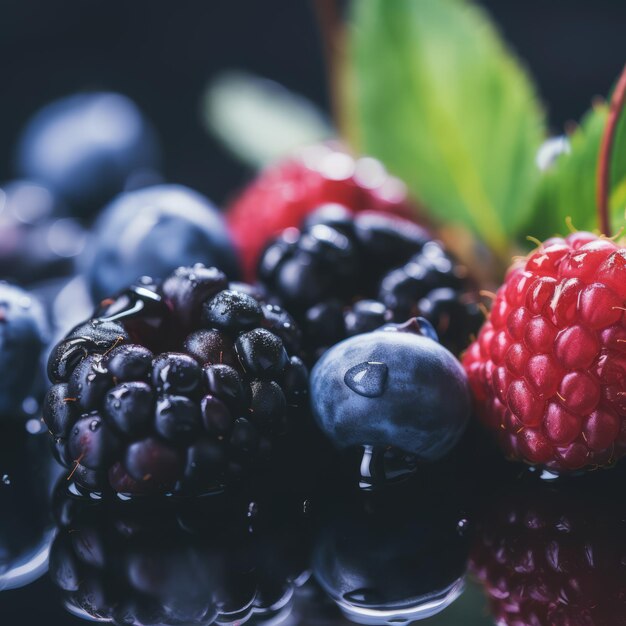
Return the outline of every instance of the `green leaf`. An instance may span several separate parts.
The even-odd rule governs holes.
[[[206,127],[236,156],[252,167],[259,168],[290,153],[296,148],[330,138],[334,132],[328,120],[312,102],[291,92],[277,83],[243,72],[230,71],[219,75],[210,83],[204,95],[203,116]]]
[[[343,118],[355,117],[358,136],[352,138],[359,149],[380,158],[391,171],[405,180],[412,191],[437,219],[466,224],[498,253],[507,257],[510,241],[527,221],[539,175],[535,162],[535,155],[544,135],[543,115],[531,83],[517,61],[506,48],[485,13],[472,4],[459,0],[357,0],[352,5],[352,25],[349,33],[347,66],[344,70],[345,91]]]
[[[580,125],[569,134],[570,152],[561,154],[552,166],[544,172],[537,189],[532,217],[527,226],[527,233],[540,239],[567,232],[565,221],[570,217],[573,226],[579,230],[594,230],[598,228],[596,193],[598,155],[602,137],[608,114],[608,105],[604,102],[598,102],[584,117]],[[619,123],[614,140],[611,167],[611,208],[614,232],[624,225],[624,209],[626,205],[626,122],[623,118]]]

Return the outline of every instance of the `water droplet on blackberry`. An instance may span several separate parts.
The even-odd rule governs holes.
[[[384,392],[386,385],[388,373],[387,365],[381,362],[369,361],[357,365],[350,368],[345,374],[344,379],[345,384],[353,391],[359,395],[370,398],[380,397]]]
[[[2,477],[2,481],[4,485],[8,485],[7,486],[11,484],[11,480],[8,474],[4,474]]]

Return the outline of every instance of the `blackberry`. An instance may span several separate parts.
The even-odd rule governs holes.
[[[412,317],[421,316],[430,321],[437,331],[443,345],[458,355],[465,347],[482,322],[477,293],[465,267],[461,265],[423,228],[405,219],[378,212],[362,212],[355,215],[340,204],[323,205],[308,216],[300,229],[288,228],[266,247],[258,265],[258,274],[262,287],[279,303],[293,313],[304,332],[304,343],[309,359],[313,361],[330,346],[347,337],[376,329],[388,322],[403,322]]]
[[[71,469],[71,478],[84,490],[139,494],[170,492],[191,495],[222,489],[234,478],[267,461],[274,446],[282,440],[296,422],[293,409],[307,400],[308,372],[299,356],[299,332],[292,318],[282,308],[260,301],[228,280],[219,270],[200,265],[179,268],[160,285],[146,278],[116,297],[102,302],[93,318],[75,328],[53,349],[47,366],[52,385],[44,400],[44,419],[53,436],[56,459]]]
[[[50,578],[61,591],[67,610],[88,620],[106,621],[121,626],[146,624],[202,626],[242,623],[253,615],[259,620],[277,618],[289,613],[294,590],[306,580],[310,539],[307,526],[295,506],[237,500],[227,504],[211,498],[186,507],[133,507],[133,503],[95,503],[68,494],[62,488],[57,495],[55,505],[59,528],[50,552]]]

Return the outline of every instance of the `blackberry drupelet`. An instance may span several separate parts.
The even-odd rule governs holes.
[[[295,423],[292,409],[303,403],[308,393],[308,371],[298,356],[299,336],[294,320],[280,307],[259,301],[234,284],[229,284],[222,271],[198,265],[179,268],[160,285],[145,278],[115,298],[103,301],[92,319],[74,329],[52,351],[47,368],[52,384],[44,403],[44,419],[54,438],[55,457],[71,470],[72,479],[85,490],[138,494],[170,492],[193,495],[219,489],[271,456],[272,448]]]
[[[303,329],[305,344],[309,356],[313,361],[330,346],[347,337],[376,329],[387,322],[402,322],[414,316],[423,316],[431,322],[438,332],[442,344],[457,354],[465,348],[483,320],[477,295],[466,270],[423,228],[405,219],[383,213],[363,212],[354,215],[341,204],[328,204],[320,207],[306,218],[300,229],[288,228],[266,247],[259,263],[258,274],[261,283],[272,296],[292,312]]]

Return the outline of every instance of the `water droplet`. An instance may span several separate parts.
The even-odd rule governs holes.
[[[346,373],[344,377],[345,384],[353,391],[359,395],[370,398],[380,397],[384,392],[386,385],[388,374],[388,369],[385,363],[373,361],[364,362],[350,368]]]
[[[11,480],[8,474],[4,474],[2,477],[2,481],[4,485],[9,485],[11,484]]]
[[[253,502],[250,502],[248,506],[248,510],[247,515],[250,519],[256,516],[258,512],[258,507],[257,503]]]
[[[93,432],[97,431],[100,427],[101,426],[101,422],[98,420],[92,420],[89,425],[89,429]]]
[[[457,531],[460,535],[464,535],[467,530],[469,526],[469,520],[465,518],[463,518],[457,522]]]

